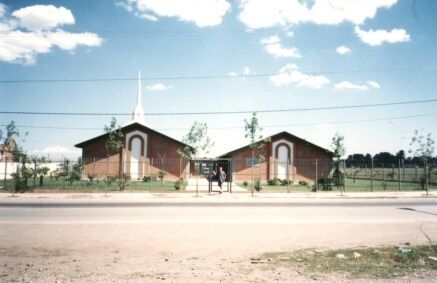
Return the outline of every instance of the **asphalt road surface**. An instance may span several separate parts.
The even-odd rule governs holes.
[[[437,239],[437,204],[434,200],[366,200],[337,202],[333,201],[313,202],[259,202],[255,204],[249,201],[232,203],[160,202],[135,204],[107,203],[70,203],[64,206],[58,203],[18,204],[0,204],[0,254],[3,260],[23,267],[18,274],[6,274],[20,281],[29,261],[35,266],[42,262],[47,262],[40,267],[49,266],[52,273],[46,273],[43,280],[55,280],[59,274],[75,275],[74,270],[88,270],[92,277],[79,277],[85,281],[92,281],[102,277],[91,269],[106,270],[105,276],[116,270],[121,277],[104,277],[105,280],[117,280],[146,267],[156,273],[179,270],[178,277],[189,279],[186,270],[194,266],[209,274],[209,269],[219,268],[224,260],[228,263],[234,260],[242,259],[265,252],[310,248],[330,249],[347,247],[412,244],[426,244]],[[123,269],[114,269],[113,264],[123,262]],[[30,273],[29,277],[39,281],[38,274]],[[196,259],[197,263],[188,264],[189,259]],[[1,264],[0,271],[7,269]],[[206,274],[200,281],[207,280]],[[169,261],[174,263],[169,267]]]

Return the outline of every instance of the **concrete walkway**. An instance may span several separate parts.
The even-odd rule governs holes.
[[[208,192],[208,180],[204,178],[200,178],[198,179],[194,178],[190,178],[189,180],[188,178],[187,184],[186,191],[196,191],[196,188],[198,188],[198,191],[203,193]],[[229,184],[226,181],[223,185],[223,191],[227,191],[229,185],[233,186],[232,187],[232,192],[246,192],[248,191],[234,183]],[[212,190],[216,192],[220,189],[217,182],[213,182],[212,185]]]

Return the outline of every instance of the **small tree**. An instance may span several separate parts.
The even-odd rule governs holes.
[[[194,122],[186,136],[183,137],[182,141],[188,145],[181,150],[177,149],[177,154],[182,158],[189,160],[194,158],[198,158],[200,154],[204,155],[208,154],[210,149],[214,144],[208,135],[208,128],[206,123],[203,123],[195,121]],[[196,195],[198,195],[198,179],[196,179]]]
[[[177,154],[181,157],[187,159],[192,159],[201,155],[207,155],[210,149],[214,144],[208,135],[208,129],[207,124],[195,121],[186,136],[183,137],[182,141],[188,145],[181,150],[177,150]]]
[[[433,171],[433,164],[432,159],[434,152],[434,146],[435,142],[432,137],[431,133],[425,134],[422,133],[415,129],[412,139],[410,143],[410,147],[409,153],[413,155],[413,159],[418,157],[425,166],[424,174],[421,178],[422,189],[427,189],[427,185],[431,180],[431,174],[428,173]]]
[[[117,123],[116,118],[112,117],[111,121],[109,126],[105,124],[104,130],[108,135],[108,137],[106,141],[106,146],[107,156],[108,156],[113,153],[117,153],[123,146],[123,133],[122,133],[120,125],[117,125]]]
[[[425,134],[422,133],[417,130],[415,130],[412,139],[410,143],[410,147],[409,153],[413,155],[413,157],[417,157],[421,158],[423,162],[431,160],[434,153],[434,146],[435,142],[433,138],[432,137],[431,133]]]
[[[253,169],[253,164],[255,160],[259,163],[263,162],[265,159],[265,151],[264,153],[265,145],[270,141],[269,137],[264,139],[261,133],[263,129],[260,125],[257,117],[254,111],[250,120],[244,120],[245,124],[245,138],[249,139],[250,144],[248,145],[251,149],[251,174],[252,184],[254,184]],[[255,183],[255,190],[261,190],[260,181],[258,177]],[[253,194],[253,186],[252,188],[252,196]]]
[[[37,168],[37,174],[39,177],[39,186],[42,187],[44,186],[44,178],[48,173],[50,170],[50,168],[45,166],[43,167],[41,167]]]
[[[20,135],[19,131],[15,124],[15,121],[11,121],[6,127],[6,135],[3,142],[6,147],[6,157],[8,152],[11,153],[12,151],[12,161],[16,162],[20,162],[21,158],[25,158],[25,154],[21,146],[19,146],[18,142]],[[8,159],[9,158],[5,158],[5,168],[4,181],[4,185],[6,184],[7,170],[8,163]],[[3,139],[3,131],[0,130],[0,143]],[[28,132],[25,132],[22,142],[24,142],[28,134]]]
[[[333,162],[334,167],[333,169],[332,176],[334,183],[337,187],[344,187],[344,173],[342,169],[341,168],[342,157],[346,154],[346,149],[344,143],[344,138],[341,134],[336,133],[332,139],[331,146],[332,151],[333,149],[334,157],[334,164]]]
[[[250,144],[248,145],[251,149],[252,155],[252,160],[256,159],[260,162],[265,161],[265,154],[264,150],[265,146],[270,141],[269,137],[264,139],[261,133],[263,129],[259,124],[259,121],[254,111],[250,120],[244,120],[245,124],[245,138],[249,139]]]
[[[81,179],[83,168],[83,161],[81,157],[79,157],[76,163],[72,165],[72,169],[70,170],[69,177],[70,184],[71,184],[75,181],[77,181]]]
[[[21,161],[21,166],[17,171],[17,172],[12,174],[13,177],[15,181],[14,191],[14,193],[17,188],[22,192],[26,191],[28,188],[28,179],[32,177],[34,175],[32,170],[31,169],[27,167],[27,165],[30,161],[26,154],[21,155],[20,163]]]
[[[31,168],[32,173],[34,180],[34,184],[36,187],[36,182],[37,176],[39,179],[39,186],[43,186],[44,184],[44,176],[46,176],[50,170],[47,166],[40,167],[44,164],[48,163],[49,161],[44,157],[31,156],[30,160],[33,164],[33,168]]]
[[[106,142],[107,164],[107,171],[108,173],[109,159],[110,155],[116,153],[118,153],[123,147],[123,134],[121,130],[121,128],[117,123],[116,118],[112,117],[111,121],[109,126],[105,124],[104,130],[108,135]],[[123,180],[120,184],[120,190],[123,190],[125,188],[125,184],[126,178],[122,178]],[[108,183],[110,179],[107,175],[107,177]]]
[[[18,162],[21,160],[24,154],[22,147],[19,145],[18,141],[20,137],[20,133],[19,129],[15,126],[15,121],[11,121],[6,127],[6,135],[5,139],[4,144],[11,143],[10,147],[12,148],[8,149],[12,151],[12,155],[13,161]],[[28,136],[28,132],[25,132],[22,142],[24,142],[26,137]]]

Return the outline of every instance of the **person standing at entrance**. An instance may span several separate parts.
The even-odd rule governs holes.
[[[218,181],[218,184],[220,188],[220,193],[224,192],[223,191],[222,187],[224,182],[225,182],[226,178],[226,176],[225,172],[224,172],[222,167],[220,166],[216,176]]]

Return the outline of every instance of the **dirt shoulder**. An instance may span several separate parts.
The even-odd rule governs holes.
[[[308,269],[313,263],[309,260],[306,265],[301,266],[302,261],[291,261],[300,253],[309,249],[315,252],[340,248],[355,249],[360,246],[367,246],[371,243],[373,248],[380,249],[395,242],[402,246],[407,240],[413,245],[427,243],[427,239],[422,237],[417,225],[303,225],[281,226],[252,224],[239,229],[240,225],[221,225],[213,224],[208,226],[164,224],[154,225],[126,224],[122,225],[102,224],[1,224],[0,239],[0,281],[11,282],[151,282],[166,280],[173,282],[270,282],[274,281],[291,282],[307,282],[317,280],[325,281],[356,282],[380,281],[385,282],[407,282],[411,279],[416,282],[431,282],[437,276],[436,269],[413,268],[408,272],[391,277],[352,276],[340,269],[319,270],[315,267]],[[437,226],[431,223],[424,227],[425,231],[433,236],[436,235]],[[285,264],[279,258],[288,252],[289,261]],[[320,234],[312,236],[308,231],[315,229]],[[353,237],[358,234],[364,235],[369,231],[368,237]],[[254,262],[253,258],[260,258],[266,262]],[[342,235],[336,237],[334,231]],[[275,260],[267,262],[269,257]],[[281,234],[286,229],[288,234]],[[343,251],[349,259],[349,254]]]

